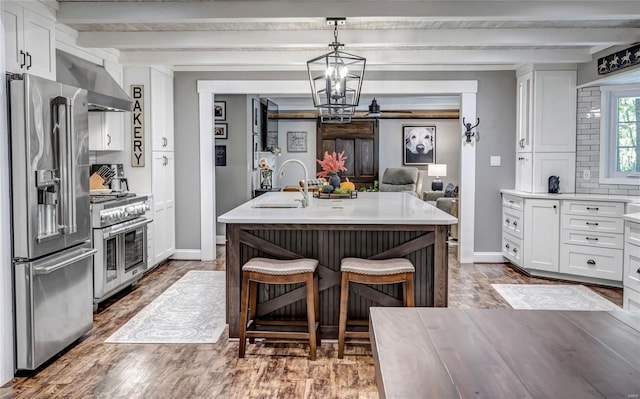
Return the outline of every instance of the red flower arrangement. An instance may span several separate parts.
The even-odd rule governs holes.
[[[331,155],[326,151],[325,151],[323,160],[317,160],[318,163],[323,170],[323,171],[316,173],[316,177],[326,177],[332,173],[337,173],[341,171],[345,171],[348,169],[344,165],[345,160],[348,159],[344,155],[344,151],[338,154],[334,151]]]

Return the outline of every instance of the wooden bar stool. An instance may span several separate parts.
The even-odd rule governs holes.
[[[246,341],[248,337],[251,343],[257,338],[308,339],[310,347],[310,360],[316,360],[316,346],[320,344],[319,323],[319,291],[317,267],[319,261],[312,259],[280,260],[264,258],[252,258],[242,268],[242,275],[239,342],[239,357],[243,358],[245,354]],[[258,283],[277,284],[285,284],[306,283],[307,321],[302,323],[295,321],[268,321],[260,322],[256,319]],[[278,326],[290,326],[289,330],[278,329]],[[306,331],[299,331],[301,326],[307,325]],[[266,329],[257,329],[257,326],[264,326]],[[294,330],[297,325],[298,331]]]
[[[344,348],[345,338],[369,338],[368,332],[347,331],[347,325],[348,321],[347,316],[349,293],[349,283],[354,282],[368,284],[385,284],[402,283],[403,287],[403,305],[407,307],[414,307],[414,278],[415,268],[409,260],[404,258],[400,258],[380,260],[372,260],[357,258],[344,258],[341,262],[341,285],[338,350],[338,356],[341,360],[344,355]]]

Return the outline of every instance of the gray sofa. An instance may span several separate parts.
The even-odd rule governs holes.
[[[422,197],[423,200],[440,209],[450,214],[452,214],[452,201],[458,199],[458,192],[457,187],[454,187],[453,184],[449,183],[444,191],[424,191]],[[457,214],[452,216],[457,217]]]

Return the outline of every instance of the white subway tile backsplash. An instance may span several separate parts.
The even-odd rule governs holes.
[[[640,185],[629,185],[599,184],[600,138],[600,99],[601,93],[599,87],[587,87],[578,89],[577,96],[577,112],[576,151],[576,193],[582,193],[605,194],[618,195],[640,195]],[[584,169],[590,169],[591,179],[585,182],[582,178]]]

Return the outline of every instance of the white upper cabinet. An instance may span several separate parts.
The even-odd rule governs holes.
[[[15,3],[4,1],[2,5],[5,40],[6,68],[8,72],[21,73],[30,73],[56,81],[55,42],[55,21],[38,14]]]
[[[89,116],[89,149],[93,151],[120,151],[124,150],[124,112],[91,112]],[[104,65],[105,69],[122,88],[123,85],[123,67],[119,64],[105,60]]]
[[[532,152],[532,111],[533,107],[532,94],[533,72],[530,72],[517,79],[517,138],[516,147],[518,152]]]
[[[576,83],[577,73],[572,70],[564,70],[560,71],[532,71],[517,78],[517,130],[516,151],[521,152],[574,152],[576,141],[576,104],[577,100]]]
[[[174,151],[173,117],[173,81],[172,77],[158,70],[152,68],[150,73],[151,95],[151,101],[152,151]]]

